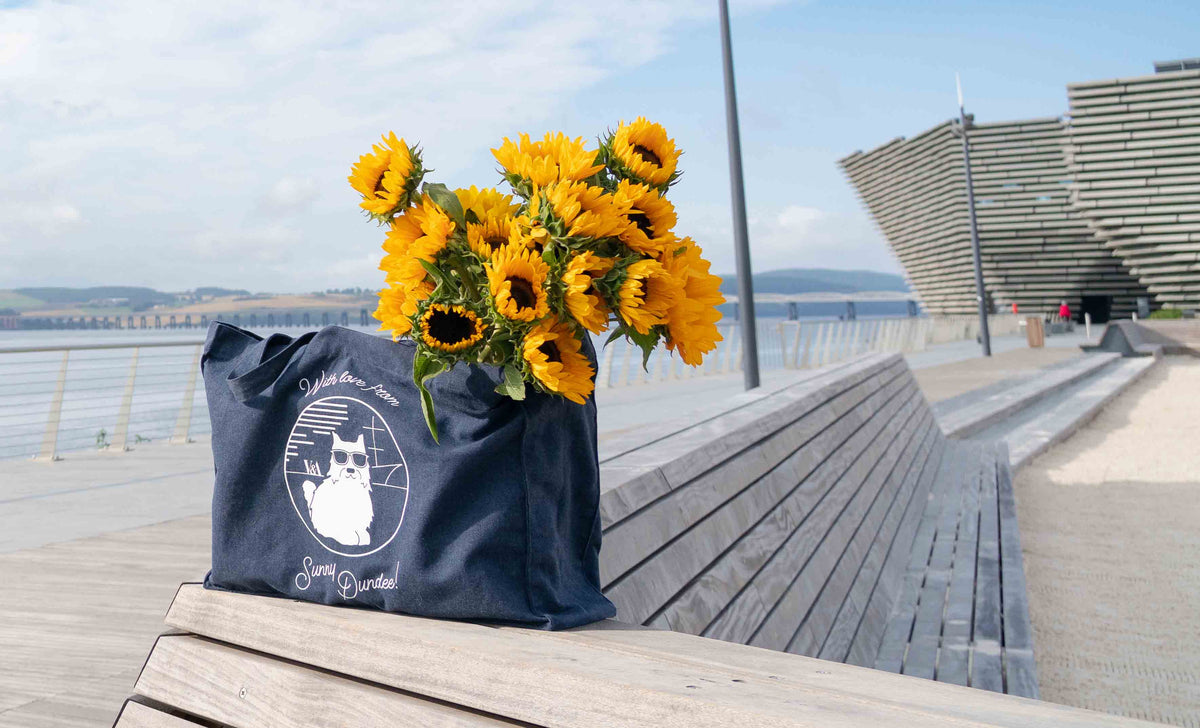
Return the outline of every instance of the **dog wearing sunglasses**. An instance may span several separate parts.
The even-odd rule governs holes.
[[[308,480],[301,484],[313,527],[320,535],[348,546],[365,546],[370,544],[369,528],[373,520],[373,506],[371,496],[370,470],[363,433],[355,441],[342,440],[335,431],[332,435],[332,445],[326,477],[319,483]]]

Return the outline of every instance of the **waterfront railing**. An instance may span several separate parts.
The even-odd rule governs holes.
[[[119,452],[144,442],[182,443],[211,432],[199,362],[203,343],[198,339],[187,341],[85,344],[62,346],[0,347],[0,457],[35,457],[51,461],[64,452],[94,449]],[[978,335],[978,322],[974,317],[905,317],[847,320],[759,320],[760,365],[764,370],[805,369],[831,365],[868,352],[914,353],[932,345],[971,339]],[[641,351],[619,339],[602,348],[602,339],[596,339],[598,354],[597,388],[604,389],[654,384],[740,372],[742,365],[741,335],[736,322],[720,326],[722,340],[700,368],[686,367],[677,355],[656,350],[643,367]],[[995,316],[991,324],[994,336],[1019,332],[1018,316]]]

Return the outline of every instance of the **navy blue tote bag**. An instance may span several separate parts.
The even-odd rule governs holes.
[[[411,375],[415,346],[334,326],[293,338],[279,333],[266,338],[218,321],[210,326],[201,365],[207,392],[215,467],[212,568],[204,583],[209,588],[289,597],[328,604],[361,606],[430,617],[485,620],[562,630],[615,615],[615,609],[599,590],[599,482],[594,399],[582,405],[530,390],[521,403],[494,392],[501,379],[499,368],[460,364],[431,382],[441,444],[435,443],[426,428]]]

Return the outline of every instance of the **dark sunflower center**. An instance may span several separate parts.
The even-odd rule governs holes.
[[[661,167],[662,165],[661,159],[651,150],[642,145],[638,144],[633,146],[633,151],[643,158],[643,160],[649,162],[654,165]]]
[[[558,349],[554,342],[548,341],[539,346],[538,350],[546,356],[549,362],[561,362],[561,357]]]
[[[430,336],[439,341],[446,344],[455,344],[469,339],[475,332],[475,325],[471,318],[462,314],[452,311],[443,311],[435,308],[428,320]]]
[[[384,185],[384,178],[386,175],[386,170],[381,173],[375,185],[374,190],[376,194],[385,192]]]
[[[504,246],[507,242],[507,238],[497,234],[485,238],[484,242],[494,251]]]
[[[510,296],[519,308],[534,308],[536,304],[536,296],[532,284],[523,278],[513,277],[508,279],[510,286]]]
[[[647,215],[639,212],[628,214],[628,218],[649,238],[654,238],[654,229]]]

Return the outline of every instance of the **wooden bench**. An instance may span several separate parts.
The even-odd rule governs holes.
[[[279,599],[208,591],[195,584],[182,586],[165,619],[177,632],[159,637],[116,723],[117,728],[380,726],[713,727],[848,727],[947,728],[1002,726],[1014,728],[1151,726],[1124,718],[676,633],[636,627],[611,621],[559,633],[424,619]]]
[[[471,626],[183,588],[166,620],[170,626],[229,644],[223,646],[195,637],[161,638],[138,685],[138,693],[201,716],[204,697],[184,705],[155,681],[178,680],[177,691],[197,681],[220,681],[218,692],[263,673],[294,682],[300,695],[329,693],[304,665],[348,676],[338,690],[367,690],[354,680],[365,680],[382,690],[396,689],[539,725],[614,725],[652,712],[710,685],[685,669],[689,682],[664,691],[657,708],[630,696],[627,715],[581,712],[559,719],[482,702],[471,691],[495,692],[481,683],[516,679],[483,672],[476,686],[443,695],[444,682],[426,685],[420,675],[435,653],[459,650],[460,635],[491,635],[501,645],[535,645],[547,655],[520,653],[534,675],[532,684],[509,686],[532,694],[510,698],[520,705],[566,699],[542,688],[535,676],[589,660],[598,640],[632,661],[632,672],[663,660],[683,670],[667,652],[681,648],[717,662],[732,660],[752,674],[720,680],[761,683],[759,670],[818,676],[843,662],[1021,695],[1036,696],[1036,680],[1007,455],[1002,449],[946,439],[902,357],[876,353],[827,369],[806,371],[788,382],[701,407],[688,415],[601,442],[602,583],[621,620],[566,635]],[[713,715],[769,715],[796,701],[764,688],[764,706],[745,706]],[[573,684],[576,695],[608,695],[589,679]],[[839,709],[865,721],[872,711],[848,704]],[[779,651],[833,662],[789,662]],[[367,626],[395,634],[380,642],[364,631]],[[819,725],[861,724],[834,716]],[[603,679],[624,680],[618,664]],[[339,643],[358,656],[335,654]],[[405,640],[420,640],[419,655]],[[229,710],[243,705],[229,698]]]
[[[1004,451],[946,440],[902,356],[871,355],[834,369],[820,370],[783,388],[755,393],[676,422],[642,430],[602,446],[603,518],[602,582],[623,621],[1028,696],[1037,696],[1019,547],[1003,561],[1013,574],[1007,600],[992,566],[999,563],[995,528],[981,530],[983,541],[967,546],[973,535],[954,527],[984,513],[997,522],[999,482],[1009,471]],[[987,608],[999,631],[960,614],[963,598]],[[1106,354],[1078,370],[1091,371],[1115,359]],[[954,611],[933,609],[939,589]],[[1015,516],[1005,524],[1011,531],[1010,546],[1017,544]],[[976,671],[964,671],[979,645]],[[1007,671],[990,671],[992,659]]]

